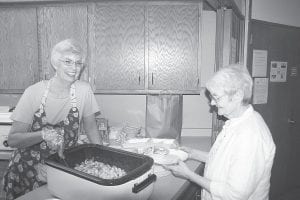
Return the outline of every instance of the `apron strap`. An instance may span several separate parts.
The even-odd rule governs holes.
[[[76,94],[76,88],[74,82],[71,86],[70,91],[70,95],[72,108],[73,108],[77,107]]]
[[[40,112],[44,111],[45,105],[46,105],[46,101],[49,91],[52,80],[53,79],[50,79],[47,84],[46,89],[42,97],[40,107]],[[70,90],[70,94],[71,104],[72,108],[77,107],[76,94],[76,88],[74,82],[71,86]]]
[[[47,84],[46,89],[42,97],[40,107],[40,111],[43,111],[45,107],[46,101],[49,91],[50,86],[52,81],[52,79],[50,79]]]

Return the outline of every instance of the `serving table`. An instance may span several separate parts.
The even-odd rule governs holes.
[[[178,178],[171,174],[162,177],[158,177],[154,185],[154,189],[152,194],[149,199],[152,200],[159,200],[164,199],[162,200],[180,199],[186,190],[191,186],[190,182],[184,179]],[[198,149],[204,151],[209,151],[211,146],[211,142],[210,137],[182,137],[180,143],[182,145],[187,146]],[[46,185],[45,185],[22,196],[15,200],[45,200],[50,198],[54,198],[49,192]],[[204,164],[195,161],[189,160],[185,162],[188,166],[188,167],[197,173],[201,173],[202,170],[203,172]]]

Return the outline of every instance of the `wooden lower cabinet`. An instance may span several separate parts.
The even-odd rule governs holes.
[[[201,187],[194,183],[190,183],[187,189],[181,194],[177,200],[201,200]]]
[[[179,200],[201,200],[201,192],[202,188],[198,185],[192,182],[189,182],[187,188],[180,194],[178,198],[175,199]],[[204,164],[200,164],[195,171],[195,173],[200,175],[203,176],[204,172]]]

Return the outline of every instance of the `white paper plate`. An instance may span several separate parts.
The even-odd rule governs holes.
[[[180,160],[184,161],[187,160],[188,156],[188,155],[185,151],[174,149],[169,149],[169,154],[167,155],[163,155],[155,154],[149,155],[154,159],[154,163],[162,165],[170,165],[175,164]]]
[[[62,199],[54,198],[49,198],[47,199],[44,200],[60,200]]]

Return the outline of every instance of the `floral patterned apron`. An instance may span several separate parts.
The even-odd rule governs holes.
[[[40,171],[41,165],[44,165],[45,159],[50,155],[56,153],[56,151],[50,149],[45,141],[43,141],[29,147],[17,149],[13,153],[11,159],[8,166],[8,169],[4,176],[4,189],[6,192],[6,199],[10,200],[16,198],[45,184],[46,184],[45,177],[41,176]],[[77,143],[78,138],[79,122],[79,113],[78,109],[76,105],[75,86],[74,84],[71,85],[70,92],[71,104],[72,106],[66,118],[62,121],[54,125],[47,123],[46,115],[45,110],[46,101],[49,90],[52,80],[49,80],[47,87],[41,101],[41,105],[34,115],[33,122],[31,126],[31,131],[33,132],[42,130],[42,128],[47,127],[51,127],[55,129],[59,129],[64,135],[64,145],[65,149],[75,146]]]

